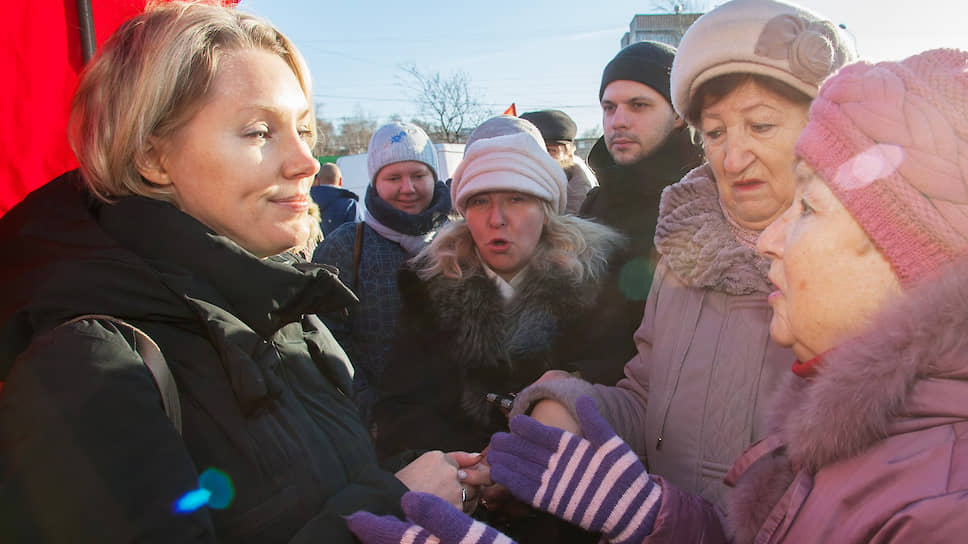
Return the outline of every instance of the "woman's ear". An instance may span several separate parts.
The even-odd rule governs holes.
[[[135,161],[135,165],[140,174],[147,180],[153,184],[161,186],[167,186],[173,184],[165,167],[164,153],[162,149],[163,146],[153,138],[150,138],[148,144],[136,154]]]

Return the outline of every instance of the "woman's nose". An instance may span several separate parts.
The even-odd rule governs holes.
[[[787,210],[764,230],[758,238],[756,247],[759,252],[766,257],[773,259],[782,258],[785,241],[786,229],[792,208]]]
[[[498,204],[491,205],[489,216],[489,224],[496,227],[503,226],[505,223],[505,217],[504,212],[502,206]]]
[[[311,149],[300,135],[297,132],[291,140],[290,151],[286,158],[283,168],[285,176],[290,179],[297,178],[297,179],[310,178],[316,175],[320,168],[320,164],[313,154]]]
[[[750,148],[748,138],[742,135],[735,135],[731,137],[727,136],[725,148],[724,164],[723,164],[725,172],[734,175],[742,173],[753,161],[755,157]]]
[[[401,192],[407,193],[411,193],[415,192],[415,184],[413,178],[409,176],[405,176],[403,179],[403,182],[401,186]]]

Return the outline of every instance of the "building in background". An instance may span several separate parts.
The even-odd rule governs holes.
[[[625,33],[621,40],[621,47],[623,48],[631,44],[643,41],[658,41],[677,48],[682,37],[686,30],[703,13],[665,13],[663,14],[637,14],[632,19],[629,32]]]

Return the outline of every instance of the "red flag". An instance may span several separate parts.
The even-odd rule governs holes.
[[[60,0],[36,0],[32,2],[9,2],[4,4],[4,19],[7,29],[0,37],[0,72],[17,75],[4,90],[5,98],[0,103],[0,117],[17,130],[6,130],[0,137],[0,217],[28,193],[66,171],[77,167],[77,162],[68,144],[66,135],[71,99],[83,64],[76,2]],[[96,33],[96,42],[99,47],[122,22],[144,10],[147,0],[92,0],[91,5]],[[226,5],[238,4],[238,0],[221,0]]]
[[[512,103],[503,113],[504,115],[508,115],[517,116],[515,103]]]

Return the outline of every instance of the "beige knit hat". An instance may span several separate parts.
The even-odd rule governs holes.
[[[463,158],[453,176],[451,183],[452,200],[456,208],[463,216],[468,198],[479,193],[493,191],[514,191],[532,195],[551,204],[558,214],[564,213],[567,196],[567,179],[562,168],[547,152],[541,143],[528,132],[511,134],[477,140],[467,147]]]
[[[718,76],[735,73],[749,73],[772,77],[801,91],[814,98],[823,80],[856,56],[848,36],[831,22],[799,6],[776,0],[732,0],[706,13],[690,26],[681,41],[673,63],[670,82],[673,106],[682,117],[687,118],[689,104],[697,89],[704,83]]]

